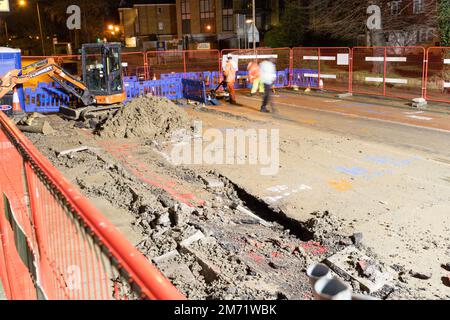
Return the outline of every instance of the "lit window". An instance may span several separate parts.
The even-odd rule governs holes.
[[[200,16],[201,28],[202,32],[210,33],[211,32],[215,32],[215,17],[213,4],[211,0],[200,0]]]
[[[163,31],[164,29],[164,23],[163,22],[159,22],[158,25],[158,29],[159,31]]]

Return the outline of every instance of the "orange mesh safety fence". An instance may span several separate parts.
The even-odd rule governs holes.
[[[96,300],[121,299],[180,299],[184,298],[170,282],[141,254],[122,235],[102,214],[41,155],[31,143],[4,114],[0,114],[0,279],[8,299],[53,299]]]
[[[316,48],[304,47],[300,47],[292,49],[292,64],[291,85],[296,85],[300,87],[306,87],[317,88],[334,91],[345,92],[350,92],[351,60],[351,52],[350,48],[344,47],[320,47]]]
[[[425,90],[425,79],[424,75],[425,67],[425,49],[421,47],[353,47],[352,74],[352,92],[365,94],[386,96],[400,98],[410,99],[424,96]]]
[[[427,92],[427,100],[450,103],[450,47],[430,47],[427,51],[427,68],[426,72]]]

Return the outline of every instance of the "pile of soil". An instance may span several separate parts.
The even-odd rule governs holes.
[[[160,137],[167,137],[178,130],[190,127],[190,119],[186,112],[165,97],[144,96],[133,100],[124,106],[116,113],[108,118],[102,125],[98,133],[103,137],[128,138],[137,138],[154,139]]]

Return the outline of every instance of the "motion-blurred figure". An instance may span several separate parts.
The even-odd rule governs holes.
[[[252,96],[258,92],[259,91],[260,93],[264,93],[264,85],[261,81],[260,76],[260,68],[256,61],[251,61],[248,65],[247,69],[249,73],[249,82],[252,83],[252,87],[250,95]]]
[[[261,72],[260,79],[264,86],[264,93],[262,105],[260,111],[263,112],[269,112],[267,107],[271,101],[272,86],[276,79],[276,68],[274,63],[268,60],[264,60],[260,65],[260,74]],[[275,111],[272,105],[272,112]]]

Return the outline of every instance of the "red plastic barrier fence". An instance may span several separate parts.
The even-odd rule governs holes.
[[[425,96],[425,79],[424,75],[425,67],[425,49],[421,47],[353,47],[352,72],[352,92],[374,95],[380,95],[392,97],[410,99]]]
[[[174,74],[198,72],[218,72],[220,68],[219,54],[219,50],[185,50],[183,51],[152,51],[146,53],[148,68],[149,80],[161,78],[161,74]]]
[[[72,185],[50,163],[14,125],[4,114],[0,112],[0,279],[8,299],[95,299],[185,299],[174,286],[140,253],[135,249],[113,225]]]
[[[326,47],[314,48],[308,47],[290,48],[256,48],[257,57],[273,57],[278,70],[287,74],[288,79],[278,79],[277,84],[284,86],[294,86],[320,88],[321,83],[325,90],[384,96],[408,99],[423,97],[433,101],[449,102],[450,80],[449,71],[450,47],[433,47],[426,50],[422,47],[412,46],[408,47],[356,47],[352,49],[345,47]],[[136,76],[141,80],[160,79],[160,74],[206,72],[220,72],[223,56],[229,53],[246,57],[239,60],[239,72],[245,73],[249,61],[255,58],[253,49],[226,49],[221,51],[212,50],[162,51],[122,53],[122,60],[128,64],[124,69],[124,76]],[[56,56],[56,60],[62,62],[65,68],[75,75],[81,75],[81,63],[80,56]],[[23,66],[46,57],[23,57]],[[285,76],[280,72],[280,77]]]
[[[427,57],[426,80],[427,86],[426,95],[426,99],[433,101],[450,103],[450,47],[430,47],[427,51]]]
[[[303,87],[314,87],[319,88],[323,84],[323,89],[327,90],[343,92],[350,92],[351,60],[351,50],[347,47],[320,47],[316,48],[306,47],[299,47],[292,50],[292,61],[291,84]]]

